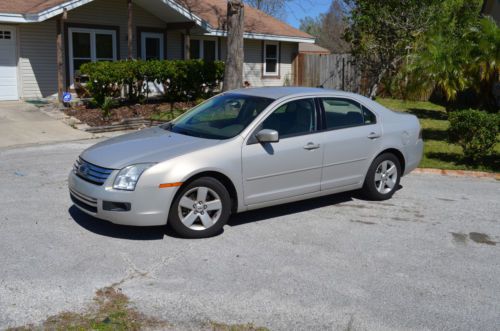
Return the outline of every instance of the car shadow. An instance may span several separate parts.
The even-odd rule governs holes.
[[[121,239],[136,240],[162,240],[166,233],[165,226],[149,227],[139,227],[119,225],[102,220],[96,218],[83,212],[73,205],[69,208],[68,212],[74,221],[83,228],[98,235]]]
[[[227,224],[231,227],[251,223],[302,212],[351,201],[355,198],[358,199],[363,199],[360,193],[356,191],[348,192],[335,194],[311,199],[305,200],[279,205],[264,208],[245,212],[234,215],[230,218]]]

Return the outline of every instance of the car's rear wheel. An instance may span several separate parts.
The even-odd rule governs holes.
[[[222,228],[226,223],[230,215],[231,205],[231,200],[228,192],[224,186],[216,179],[208,177],[203,177],[195,180],[182,187],[175,199],[170,209],[168,222],[173,230],[178,234],[184,237],[191,238],[206,238],[220,233]]]
[[[386,200],[391,198],[397,189],[399,185],[401,174],[401,167],[399,159],[393,153],[385,153],[380,155],[374,160],[369,169],[363,186],[363,192],[366,197],[371,200]]]

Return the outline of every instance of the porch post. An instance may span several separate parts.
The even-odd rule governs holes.
[[[132,59],[133,57],[132,51],[133,31],[133,7],[132,0],[127,0],[128,8],[128,34],[127,38],[128,44],[128,59]]]
[[[64,78],[64,71],[63,48],[63,37],[64,23],[67,18],[67,11],[65,7],[60,18],[56,21],[57,27],[57,37],[56,41],[57,63],[58,99],[59,103],[62,104],[63,102],[63,95],[65,87]]]
[[[189,60],[190,58],[190,30],[191,29],[187,28],[184,37],[184,60]]]

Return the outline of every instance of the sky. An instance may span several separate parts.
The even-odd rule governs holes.
[[[285,18],[286,22],[294,27],[298,28],[300,24],[300,19],[308,16],[315,17],[322,13],[326,13],[331,3],[331,0],[292,0],[287,4],[286,16]]]

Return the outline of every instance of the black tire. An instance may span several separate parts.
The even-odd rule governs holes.
[[[231,213],[231,199],[226,187],[216,179],[209,177],[201,177],[190,182],[181,188],[177,194],[170,208],[168,221],[167,223],[179,236],[187,238],[205,238],[214,236],[222,232],[222,228],[227,222]],[[217,220],[210,227],[203,229],[204,225],[199,214],[204,214],[203,210],[199,211],[193,208],[192,212],[197,215],[197,217],[191,228],[185,225],[180,219],[179,212],[186,214],[186,217],[190,213],[189,209],[181,207],[181,211],[179,211],[179,205],[182,198],[191,191],[195,194],[197,188],[207,188],[217,194],[222,206]],[[197,227],[199,229],[193,229],[193,227]],[[207,195],[214,195],[210,193]],[[208,214],[210,212],[204,211]]]
[[[375,158],[370,167],[367,173],[362,190],[363,195],[370,200],[380,201],[390,199],[398,188],[399,186],[401,175],[401,165],[399,160],[394,154],[390,153],[384,153]],[[391,162],[395,165],[396,169],[396,175],[395,182],[392,188],[391,188],[383,182],[378,181],[380,188],[385,192],[380,192],[377,187],[375,177],[379,168],[387,160],[387,166]],[[393,182],[392,177],[385,180],[391,180],[391,185]]]

